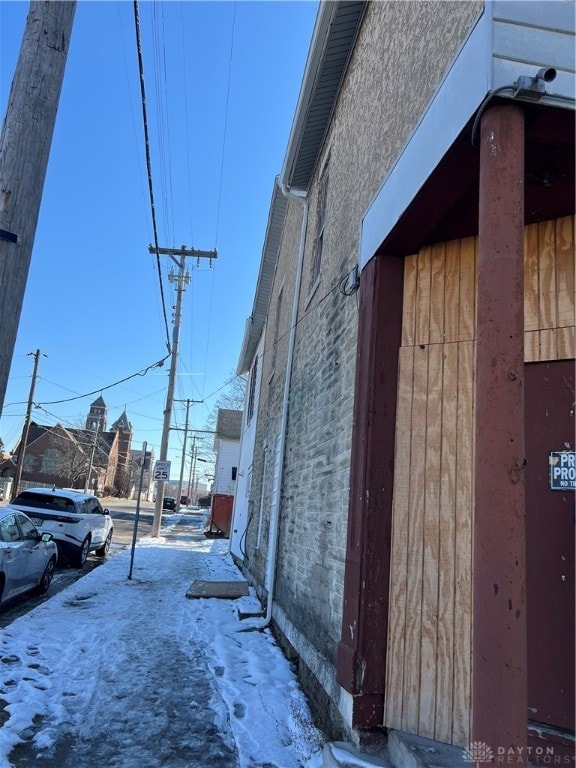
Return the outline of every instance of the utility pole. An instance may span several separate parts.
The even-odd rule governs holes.
[[[90,478],[93,466],[94,459],[101,422],[100,418],[97,423],[92,446],[91,451],[88,468],[85,481],[84,490],[85,493],[89,491]]]
[[[181,317],[182,296],[185,284],[190,282],[189,274],[185,275],[185,257],[195,257],[199,263],[200,258],[209,258],[210,262],[217,257],[217,250],[203,251],[184,247],[180,249],[162,248],[157,249],[153,246],[149,246],[149,253],[169,255],[178,268],[178,274],[172,273],[170,277],[171,282],[177,283],[176,291],[177,295],[175,309],[169,378],[165,408],[159,461],[167,461],[168,443],[174,396],[174,391],[178,354]],[[152,529],[152,537],[158,537],[160,529],[164,494],[165,481],[157,481],[157,487],[155,508]]]
[[[24,425],[18,453],[18,457],[13,487],[11,497],[11,501],[17,496],[22,475],[27,442],[31,419],[31,412],[33,404],[33,400],[38,368],[39,360],[41,353],[38,348],[35,353],[29,353],[29,356],[34,357],[34,365]]]
[[[196,460],[196,435],[194,435],[192,439],[192,445],[190,455],[190,469],[188,481],[188,499],[192,498],[192,480],[193,474],[195,470]],[[194,499],[194,505],[196,502]]]
[[[179,512],[180,500],[182,493],[183,478],[185,465],[186,451],[189,417],[189,412],[190,404],[196,404],[204,402],[201,400],[192,400],[189,399],[185,400],[179,400],[176,402],[184,402],[187,404],[183,446],[181,464],[178,493],[177,510]],[[196,436],[193,437],[194,441],[196,440]],[[188,489],[188,498],[190,494]]]
[[[76,0],[63,2],[58,0],[49,2],[31,1],[0,140],[0,416],[2,411],[30,264],[52,138],[76,7]]]
[[[176,512],[179,512],[182,493],[182,488],[186,454],[187,436],[188,432],[189,412],[191,400],[187,398],[186,403],[186,412],[184,436],[183,443],[181,464],[179,482],[176,504]]]

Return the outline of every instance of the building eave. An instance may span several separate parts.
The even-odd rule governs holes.
[[[250,369],[266,320],[273,280],[281,242],[288,201],[279,189],[276,178],[274,185],[268,219],[252,312],[247,321],[236,373],[239,375],[246,372]]]
[[[339,0],[335,2],[324,0],[320,5],[314,29],[303,79],[279,183],[299,192],[307,192],[322,148],[361,23],[368,3],[355,0]]]

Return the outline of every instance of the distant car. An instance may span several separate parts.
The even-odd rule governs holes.
[[[188,498],[186,495],[182,495],[180,498],[180,504],[184,506],[187,506],[188,502]]]
[[[25,513],[5,507],[0,512],[0,606],[5,601],[35,589],[39,594],[43,594],[50,588],[57,559],[57,547],[50,532],[40,533]]]
[[[163,500],[163,509],[166,510],[176,510],[176,499],[175,497],[165,496]]]
[[[56,542],[59,552],[76,567],[83,567],[90,551],[94,551],[97,556],[103,557],[108,553],[113,533],[113,524],[108,510],[103,508],[95,496],[77,491],[64,489],[53,489],[44,487],[25,489],[4,509],[23,511],[42,532],[50,532]]]

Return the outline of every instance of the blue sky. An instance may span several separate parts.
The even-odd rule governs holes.
[[[155,197],[160,247],[218,248],[218,259],[210,270],[208,260],[188,260],[192,280],[185,293],[175,398],[205,401],[191,408],[191,427],[201,430],[225,383],[236,369],[246,317],[250,315],[274,178],[280,171],[294,113],[318,5],[308,1],[140,2],[140,16]],[[77,9],[24,303],[0,429],[6,449],[14,447],[22,428],[34,361],[28,354],[42,350],[34,402],[33,419],[40,423],[79,426],[97,394],[61,403],[54,402],[98,390],[149,366],[167,354],[155,257],[148,252],[153,236],[147,181],[132,2],[80,2]],[[109,427],[125,407],[134,430],[133,448],[145,442],[159,455],[168,373],[167,366],[101,392],[107,405]],[[3,118],[28,10],[28,3],[0,0],[0,109]],[[170,333],[175,294],[167,273],[174,263],[165,255],[161,262]],[[183,432],[172,431],[168,458],[179,465]],[[184,426],[185,406],[175,402],[172,426]]]

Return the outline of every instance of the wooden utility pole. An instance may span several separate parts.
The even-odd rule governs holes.
[[[90,491],[90,480],[94,462],[95,453],[96,451],[99,434],[101,424],[101,420],[98,420],[95,431],[93,443],[91,447],[91,451],[85,480],[84,489],[85,494]]]
[[[176,511],[179,513],[182,495],[182,490],[186,453],[186,449],[188,432],[189,416],[189,412],[191,400],[187,398],[186,403],[186,413],[184,435],[179,482],[176,504]]]
[[[24,425],[18,453],[18,457],[14,481],[11,496],[12,501],[18,493],[22,475],[27,442],[31,419],[31,414],[39,361],[41,353],[38,348],[35,353],[29,353],[34,359],[34,365]]]
[[[199,263],[199,258],[207,258],[211,260],[217,258],[217,250],[203,251],[184,247],[180,249],[162,248],[157,249],[153,246],[149,246],[149,253],[169,255],[178,268],[178,274],[170,274],[170,280],[177,284],[176,291],[177,295],[175,309],[171,356],[171,360],[162,434],[159,461],[167,461],[168,443],[174,396],[175,379],[178,356],[181,317],[182,297],[186,285],[190,280],[190,276],[185,274],[185,257],[195,257]],[[157,484],[155,508],[152,529],[152,537],[159,536],[163,503],[165,482],[158,479]]]
[[[76,0],[52,0],[48,2],[31,2],[17,64],[11,88],[7,110],[0,137],[0,416],[2,411],[28,274],[54,127],[76,7]]]
[[[187,494],[190,504],[190,500],[192,497],[192,481],[193,475],[195,471],[196,459],[196,435],[193,435],[192,441],[192,445],[190,455],[190,467],[187,490]],[[196,504],[196,501],[194,500],[193,504]]]

